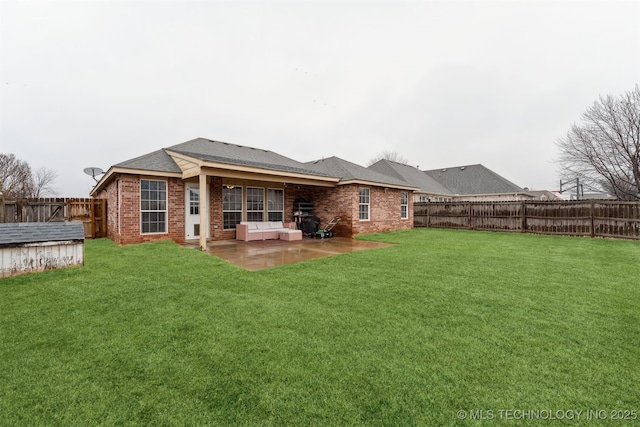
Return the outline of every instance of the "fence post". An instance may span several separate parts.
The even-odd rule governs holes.
[[[473,226],[472,209],[472,203],[470,200],[468,203],[468,228],[471,230],[473,230]]]
[[[521,206],[521,231],[522,233],[526,233],[527,224],[526,213],[526,205],[527,201],[523,199]]]
[[[94,238],[96,237],[96,221],[95,202],[95,198],[92,198],[90,204],[91,225],[91,237]]]
[[[2,191],[0,191],[0,223],[4,223],[5,221],[5,201],[4,196]]]
[[[591,199],[590,206],[590,234],[592,238],[595,237],[595,217],[594,219],[595,211],[595,201]]]

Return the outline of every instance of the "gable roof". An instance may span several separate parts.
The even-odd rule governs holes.
[[[387,175],[392,176],[405,181],[411,185],[420,188],[421,192],[426,193],[444,195],[452,195],[453,193],[448,189],[429,175],[421,171],[417,168],[409,165],[388,160],[382,159],[368,167],[368,168]]]
[[[248,173],[263,173],[275,177],[281,174],[291,180],[297,180],[301,182],[314,182],[320,185],[335,185],[339,178],[308,167],[306,164],[267,150],[249,147],[201,138],[197,138],[186,142],[152,152],[111,166],[92,190],[90,194],[95,195],[100,191],[119,173],[129,173],[183,178],[199,171],[201,167],[216,168],[229,171],[243,170]]]
[[[163,150],[158,150],[114,165],[114,167],[129,169],[144,170],[175,173],[181,173],[181,170],[172,158]]]
[[[274,152],[268,150],[244,146],[202,138],[197,138],[186,142],[169,147],[166,151],[174,152],[205,161],[216,162],[232,165],[257,167],[256,168],[287,172],[293,172],[307,174],[318,174],[317,171],[309,169],[305,164]]]
[[[310,167],[319,172],[340,178],[340,184],[346,184],[355,182],[360,183],[376,184],[386,186],[416,190],[417,188],[401,178],[390,176],[356,164],[334,156],[305,163]]]
[[[470,165],[424,171],[424,173],[441,183],[454,194],[464,195],[481,194],[516,193],[523,193],[525,190],[480,164]]]

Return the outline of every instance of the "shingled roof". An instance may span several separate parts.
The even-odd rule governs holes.
[[[84,226],[82,222],[51,222],[47,223],[4,223],[0,224],[0,246],[9,246],[28,243],[37,243],[59,241],[65,241],[84,240]]]
[[[415,187],[419,187],[421,192],[425,193],[445,195],[452,195],[452,192],[432,177],[415,167],[409,165],[388,160],[383,159],[367,167],[368,168],[387,175],[392,176],[405,181]]]
[[[116,167],[131,169],[166,172],[181,173],[181,170],[171,157],[163,150],[158,150],[151,153],[113,165]]]
[[[262,169],[318,175],[318,171],[310,170],[305,163],[302,163],[269,150],[244,146],[202,138],[199,138],[172,146],[166,149],[167,150],[185,155],[206,161],[218,162],[233,165],[250,166]]]
[[[339,177],[343,181],[360,181],[397,186],[403,188],[417,188],[401,178],[395,177],[381,173],[372,169],[366,168],[356,164],[334,156],[332,157],[305,163],[305,164],[321,173],[325,173],[331,176]]]
[[[454,194],[464,195],[483,194],[518,193],[523,193],[525,190],[480,164],[459,166],[454,167],[424,171],[424,173],[442,184]]]
[[[264,169],[277,171],[329,176],[316,170],[310,170],[305,164],[268,150],[244,146],[202,138],[198,138],[163,149],[116,164],[114,167],[142,170],[176,173],[181,173],[181,170],[168,152],[174,152],[200,160],[242,166],[249,166]]]

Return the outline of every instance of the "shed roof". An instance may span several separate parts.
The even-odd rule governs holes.
[[[74,240],[84,240],[84,226],[82,222],[49,222],[47,223],[6,223],[0,224],[0,245],[12,245],[28,243],[35,243]]]

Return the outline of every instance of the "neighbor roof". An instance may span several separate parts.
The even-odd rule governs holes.
[[[421,171],[417,168],[409,165],[388,160],[382,159],[368,167],[368,168],[387,175],[396,177],[405,181],[411,185],[420,188],[421,192],[425,193],[445,195],[452,195],[453,193],[429,175]]]
[[[12,245],[28,243],[35,243],[55,241],[84,240],[84,227],[82,222],[48,222],[46,223],[4,223],[0,224],[0,245]]]
[[[466,195],[481,194],[518,193],[523,193],[525,190],[480,164],[470,165],[424,171],[425,174],[436,180],[450,190],[452,194]]]
[[[334,156],[306,163],[310,168],[329,175],[339,177],[342,182],[352,181],[374,183],[403,188],[417,189],[418,187],[412,185],[401,178],[390,176],[345,160]]]

